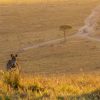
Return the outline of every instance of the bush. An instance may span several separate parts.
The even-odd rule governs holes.
[[[5,72],[4,75],[3,79],[4,83],[8,85],[9,86],[14,89],[18,89],[20,81],[20,77],[19,72],[20,71],[17,70],[13,71]]]

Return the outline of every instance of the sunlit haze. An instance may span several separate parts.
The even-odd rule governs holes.
[[[27,4],[34,3],[47,2],[51,2],[58,1],[56,2],[65,1],[69,1],[71,0],[0,0],[0,4],[9,4],[16,3],[14,4],[26,3]],[[92,1],[88,0],[81,0],[81,2],[86,2],[84,1],[90,2],[95,1],[93,2],[98,1],[100,0],[90,0]],[[74,3],[75,2],[80,2],[80,0],[73,0]],[[71,2],[72,2],[72,1],[71,1]]]
[[[16,3],[35,3],[42,2],[55,1],[64,1],[62,0],[0,0],[0,3],[3,4]]]

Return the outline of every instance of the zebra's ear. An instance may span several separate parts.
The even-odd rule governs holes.
[[[18,57],[17,53],[15,56],[16,57]]]
[[[11,54],[11,57],[13,57],[13,54]]]

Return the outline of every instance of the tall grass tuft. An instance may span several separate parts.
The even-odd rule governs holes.
[[[8,86],[9,86],[14,89],[18,89],[18,88],[20,84],[20,75],[18,70],[10,70],[12,71],[5,72],[3,76],[3,82]]]

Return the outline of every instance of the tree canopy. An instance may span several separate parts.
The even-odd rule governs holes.
[[[73,27],[69,25],[61,25],[60,28],[60,30],[65,31],[65,30],[70,29]]]

